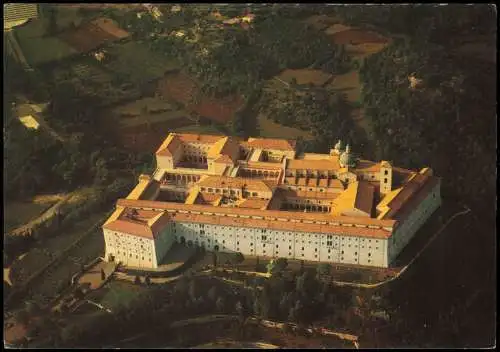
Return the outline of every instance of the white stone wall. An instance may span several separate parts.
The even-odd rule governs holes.
[[[380,193],[385,194],[386,194],[392,190],[392,167],[388,165],[387,166],[381,165],[380,170],[379,178],[380,186]]]
[[[172,223],[169,223],[160,233],[157,238],[155,242],[155,246],[154,246],[156,262],[160,263],[175,241],[172,229],[173,227]]]
[[[121,262],[126,266],[149,267],[156,267],[155,245],[153,240],[120,232],[116,232],[104,228],[105,250],[105,259],[109,261],[110,255],[114,256],[114,262]]]
[[[375,239],[351,236],[333,235],[326,235],[317,233],[277,231],[267,229],[226,226],[181,222],[176,222],[174,235],[177,241],[188,243],[204,245],[207,250],[213,251],[217,245],[219,252],[240,252],[246,255],[256,255],[266,257],[281,257],[302,260],[363,265],[370,266],[387,267],[387,241],[383,239]]]
[[[158,168],[163,169],[172,169],[173,167],[173,162],[172,157],[166,156],[162,156],[156,155],[157,163]]]
[[[414,210],[410,216],[406,218],[404,222],[400,223],[389,240],[388,255],[389,263],[392,263],[401,252],[418,230],[427,220],[441,204],[440,187],[440,183],[438,183],[428,195]]]

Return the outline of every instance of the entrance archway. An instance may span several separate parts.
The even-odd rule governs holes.
[[[217,252],[219,251],[219,246],[217,245],[214,246],[214,251]]]
[[[115,258],[114,255],[110,254],[109,253],[108,260],[110,262],[114,262]]]

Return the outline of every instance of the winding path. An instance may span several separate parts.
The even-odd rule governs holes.
[[[10,232],[9,235],[22,235],[30,230],[35,226],[48,220],[53,217],[58,210],[75,194],[73,193],[69,193],[55,204],[43,213],[38,217],[32,220],[18,228]]]

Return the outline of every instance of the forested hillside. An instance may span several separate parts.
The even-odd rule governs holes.
[[[365,117],[372,123],[376,140],[381,148],[381,158],[392,160],[399,165],[412,168],[417,168],[423,165],[431,165],[444,180],[445,191],[453,191],[470,199],[481,200],[495,188],[495,133],[494,80],[495,70],[493,65],[452,55],[442,46],[420,40],[402,39],[395,41],[383,51],[368,58],[360,69],[360,77],[363,83],[362,102],[365,109]]]

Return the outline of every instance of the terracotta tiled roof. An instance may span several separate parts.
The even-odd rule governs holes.
[[[244,165],[250,168],[265,169],[275,171],[282,168],[282,164],[280,163],[265,162],[259,161],[249,161],[244,164]]]
[[[434,186],[439,182],[438,178],[432,176],[428,176],[420,174],[414,174],[414,176],[404,185],[402,189],[387,205],[391,210],[383,217],[386,218],[393,218],[398,212],[404,208],[411,208],[411,205],[415,203],[412,200],[416,195],[420,193],[424,194],[430,190]],[[424,187],[429,184],[431,186]]]
[[[295,151],[296,141],[294,140],[277,139],[259,138],[249,138],[246,144],[251,147],[255,148],[264,149],[280,150],[289,151]]]
[[[219,194],[215,194],[204,192],[199,192],[196,200],[194,204],[208,204],[212,205],[221,198],[221,195]]]
[[[361,181],[357,181],[349,184],[348,188],[337,197],[334,202],[335,206],[332,211],[337,215],[341,215],[344,211],[348,211],[352,209],[357,209],[367,214],[371,215],[372,210],[373,206],[374,194],[375,188],[367,182]]]
[[[390,237],[391,232],[381,229],[377,229],[337,226],[332,225],[306,224],[302,223],[264,220],[214,216],[207,215],[187,214],[176,213],[171,215],[172,221],[181,222],[201,223],[224,226],[246,227],[295,232],[315,232],[321,235],[336,234],[340,234],[350,236],[358,236],[374,238],[380,238],[384,239]]]
[[[231,159],[231,157],[227,155],[221,155],[215,159],[216,164],[217,163],[232,164],[235,162]]]
[[[252,216],[276,218],[287,220],[321,221],[332,222],[338,222],[342,224],[350,224],[369,225],[387,227],[393,227],[396,221],[388,219],[381,220],[370,218],[366,218],[343,216],[334,216],[324,213],[303,213],[282,211],[270,210],[260,210],[236,208],[224,208],[205,205],[186,205],[182,203],[135,200],[119,199],[116,205],[132,208],[150,208],[158,210],[177,211],[186,211],[209,212],[224,214],[231,214],[245,216]]]
[[[252,198],[247,198],[249,199],[244,199],[239,203],[236,205],[240,208],[261,209],[266,209],[270,201],[270,199],[265,200]]]
[[[432,176],[427,181],[423,187],[413,197],[403,204],[403,205],[398,211],[391,214],[392,218],[398,221],[402,221],[406,219],[406,217],[410,214],[412,209],[420,203],[440,182],[440,178]]]
[[[157,234],[168,224],[169,220],[168,214],[164,212],[150,212],[151,215],[156,214],[151,218],[140,217],[145,215],[144,211],[137,215],[135,219],[129,218],[122,212],[118,219],[105,224],[103,228],[113,231],[123,232],[128,234],[151,239],[154,239]]]
[[[156,152],[156,155],[165,156],[172,156],[173,154],[182,144],[181,140],[175,135],[175,134],[171,133],[169,135],[160,146]]]
[[[232,162],[235,161],[239,153],[239,143],[231,137],[223,137],[213,144],[213,145],[208,152],[207,155],[210,158],[216,158],[222,155],[229,157]]]
[[[371,215],[373,208],[375,192],[375,187],[364,181],[359,181],[356,195],[355,204],[355,208],[360,210],[366,213]]]
[[[365,160],[358,160],[356,167],[352,170],[356,173],[356,171],[365,172],[379,172],[380,170],[380,163],[376,163],[371,161]]]
[[[175,134],[182,142],[187,143],[213,144],[225,137],[226,136],[218,135],[220,136],[214,135],[199,134],[179,133],[175,133]]]
[[[330,160],[311,160],[297,159],[289,160],[287,165],[287,169],[296,170],[322,170],[320,171],[328,170],[332,170],[332,171],[340,169],[340,166],[338,161],[335,157]]]

